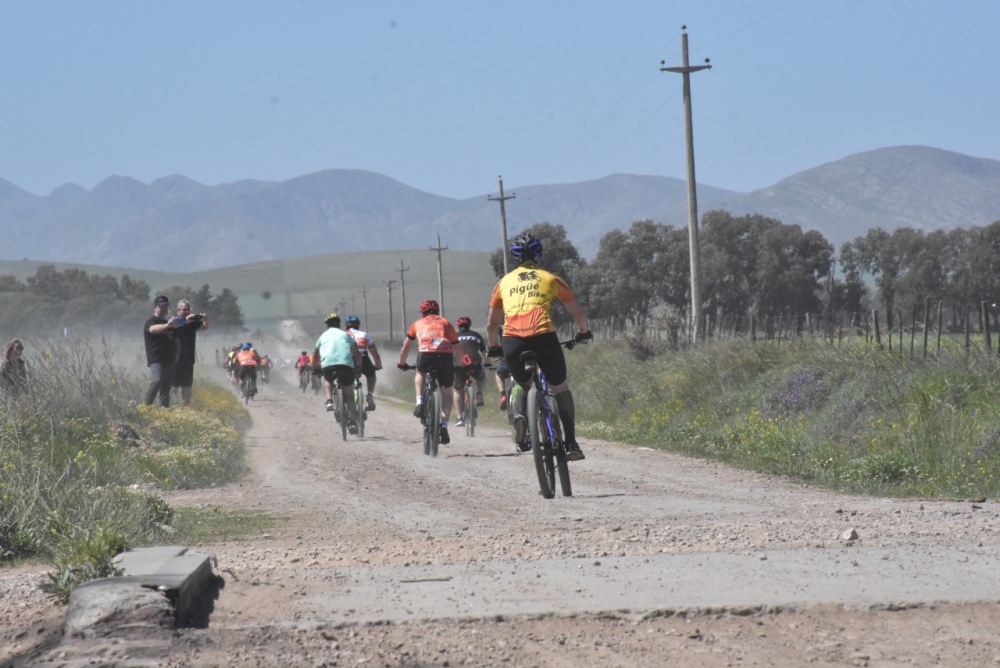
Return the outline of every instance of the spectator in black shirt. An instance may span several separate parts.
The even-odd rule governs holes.
[[[166,319],[169,309],[169,298],[160,294],[154,301],[154,315],[146,321],[143,331],[147,364],[150,370],[151,380],[144,397],[145,405],[152,405],[159,395],[160,406],[169,407],[176,357],[174,332],[178,318],[173,315]]]
[[[188,300],[182,299],[178,301],[176,322],[177,328],[174,332],[174,337],[178,344],[176,364],[173,376],[173,387],[180,388],[183,406],[191,405],[193,377],[193,370],[195,363],[196,332],[209,326],[207,315],[203,313],[197,314],[191,313],[191,304]]]

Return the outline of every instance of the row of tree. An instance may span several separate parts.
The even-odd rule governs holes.
[[[0,332],[7,336],[51,336],[69,329],[80,335],[102,335],[141,330],[141,324],[152,314],[152,296],[148,282],[132,279],[127,273],[119,278],[108,275],[100,276],[75,268],[59,271],[52,265],[42,265],[23,283],[12,275],[0,275]],[[196,290],[189,286],[175,286],[163,291],[175,306],[179,299],[187,299],[192,302],[193,311],[209,313],[213,327],[222,331],[238,332],[244,328],[244,319],[236,295],[227,287],[215,296],[207,284]]]
[[[898,305],[942,301],[953,324],[962,326],[967,306],[1000,294],[1000,220],[987,226],[929,232],[903,227],[890,232],[877,228],[841,246],[838,258],[832,244],[818,231],[803,231],[800,226],[757,215],[736,217],[724,211],[710,211],[701,218],[700,234],[702,297],[701,314],[773,316],[792,313],[861,312],[878,303],[886,313],[895,313]],[[668,313],[686,321],[690,307],[690,263],[688,230],[646,220],[634,222],[628,230],[615,229],[602,236],[596,256],[588,263],[567,238],[564,226],[541,222],[526,229],[542,239],[544,250],[541,265],[566,279],[591,317],[627,320],[641,325],[650,315]],[[502,251],[498,248],[491,257],[491,264],[498,277],[503,272]],[[868,294],[871,282],[878,290]]]

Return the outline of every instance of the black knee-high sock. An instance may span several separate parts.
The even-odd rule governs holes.
[[[567,443],[575,442],[575,407],[572,392],[568,390],[555,396],[564,432],[564,438]]]

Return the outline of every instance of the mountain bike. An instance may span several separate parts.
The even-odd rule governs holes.
[[[464,423],[466,435],[471,437],[475,435],[475,426],[478,415],[478,408],[475,403],[477,391],[476,388],[476,382],[472,375],[476,365],[466,365],[462,367],[456,367],[456,371],[465,371],[465,377],[464,384],[462,388],[463,400],[463,407],[460,417]],[[483,368],[485,369],[492,368],[484,363]]]
[[[422,394],[422,412],[420,419],[423,426],[423,442],[424,454],[433,457],[437,457],[440,440],[441,416],[441,393],[436,369],[432,368],[425,373],[424,387]],[[416,370],[416,367],[407,364],[400,368],[404,370]]]
[[[309,387],[312,374],[311,367],[301,367],[299,375],[299,386],[300,390],[304,393]]]
[[[245,401],[245,405],[249,404],[253,397],[253,384],[249,374],[240,380],[241,394]]]
[[[531,385],[528,390],[527,401],[527,413],[528,429],[535,466],[542,496],[548,500],[555,496],[555,480],[557,472],[562,493],[564,497],[572,496],[572,490],[566,450],[556,401],[550,390],[548,382],[538,365],[538,357],[536,351],[524,351],[520,356],[531,375]],[[570,351],[576,344],[573,339],[559,343]]]

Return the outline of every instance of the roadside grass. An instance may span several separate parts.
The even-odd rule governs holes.
[[[948,344],[937,358],[915,358],[854,341],[840,346],[806,340],[770,344],[737,341],[716,343],[682,351],[664,350],[640,362],[623,342],[602,342],[567,354],[581,435],[652,446],[691,456],[715,459],[736,467],[779,475],[849,493],[910,497],[975,498],[998,495],[1000,488],[1000,363],[997,356]]]
[[[37,342],[28,342],[28,386],[17,396],[2,394],[0,405],[0,565],[41,557],[57,566],[46,588],[57,600],[65,600],[73,586],[88,579],[112,573],[111,558],[126,547],[156,543],[174,532],[175,512],[158,494],[157,490],[222,484],[240,478],[246,471],[241,433],[250,425],[247,412],[226,389],[203,384],[195,388],[195,408],[160,409],[136,404],[146,381],[119,361],[118,351],[105,342],[96,348],[79,341]]]
[[[187,544],[207,544],[243,540],[253,537],[260,537],[288,520],[287,516],[273,514],[262,511],[228,509],[217,506],[209,506],[198,508],[177,508],[175,512],[174,533],[173,540]]]

